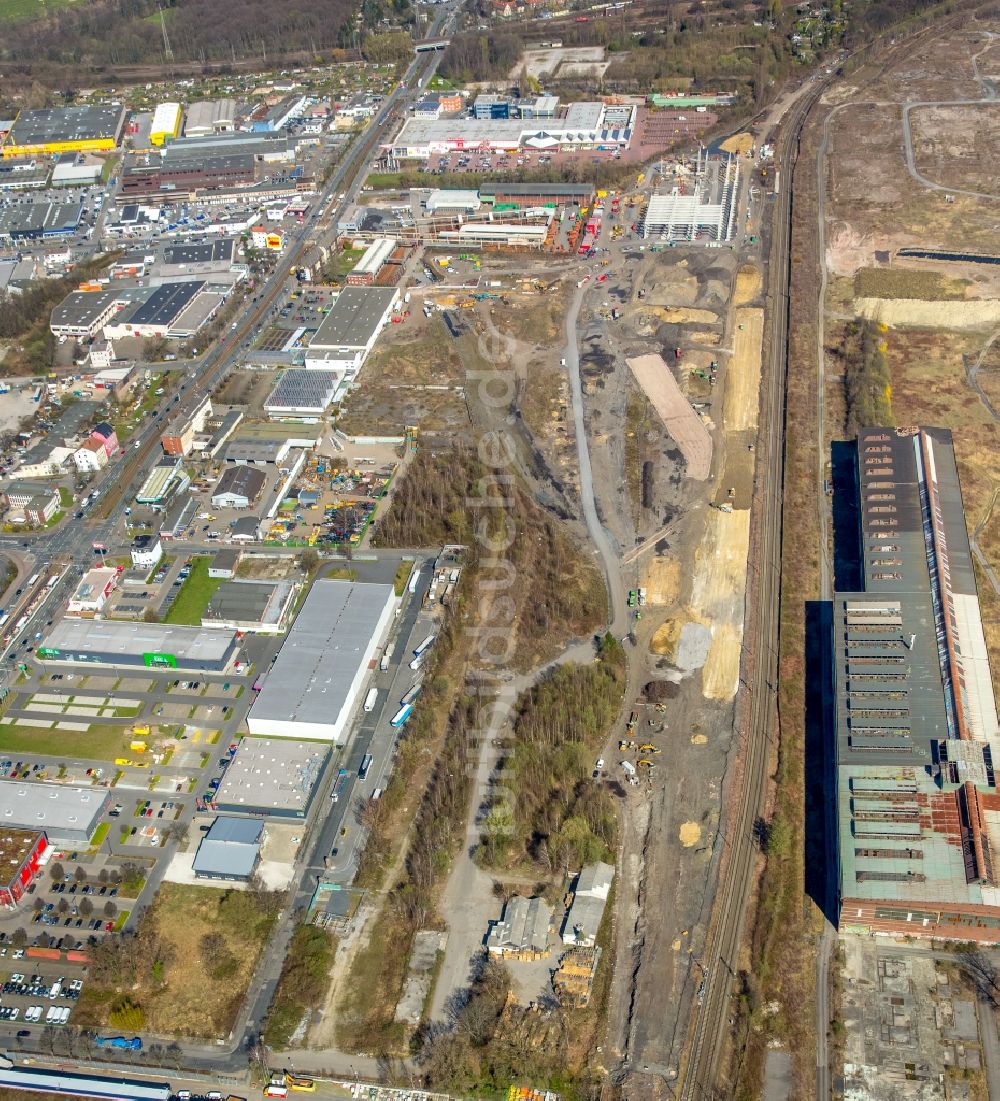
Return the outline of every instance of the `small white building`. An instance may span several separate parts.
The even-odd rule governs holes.
[[[96,473],[105,467],[109,462],[107,451],[102,441],[95,438],[89,438],[73,453],[73,460],[79,472]]]
[[[135,538],[130,551],[132,563],[136,568],[149,570],[156,566],[163,557],[162,544],[158,535],[140,535]]]
[[[88,571],[80,581],[67,606],[67,614],[86,618],[95,616],[100,612],[117,585],[119,574],[118,568],[110,567],[98,567]]]
[[[614,875],[615,868],[604,861],[585,866],[579,873],[574,890],[573,900],[564,922],[561,935],[564,944],[582,947],[594,947]]]
[[[113,342],[102,338],[95,341],[91,346],[88,354],[90,365],[95,371],[104,371],[110,369],[111,365],[115,360],[115,352]]]

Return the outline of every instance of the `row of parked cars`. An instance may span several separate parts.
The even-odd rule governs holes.
[[[23,974],[15,973],[3,984],[2,990],[3,994],[47,998],[51,1000],[62,999],[76,1000],[83,987],[83,980],[75,979],[65,986],[62,977],[50,983],[38,974],[33,974],[28,980]]]
[[[46,1024],[59,1025],[67,1023],[71,1014],[71,1007],[50,1006],[45,1013],[44,1020]],[[38,1022],[42,1020],[43,1006],[37,1005],[28,1007],[23,1018],[25,1022]],[[16,1008],[14,1008],[15,1017],[10,1019],[16,1019]]]
[[[75,881],[70,883],[63,881],[52,886],[53,893],[64,894],[76,894],[78,890],[81,895],[90,895],[114,897],[118,894],[118,888],[105,885],[96,886],[86,883],[81,886]],[[121,811],[121,804],[117,804],[117,809]]]

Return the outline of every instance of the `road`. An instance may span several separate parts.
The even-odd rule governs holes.
[[[597,514],[589,449],[584,413],[577,332],[578,317],[585,292],[592,284],[589,280],[582,287],[578,287],[570,302],[565,319],[566,344],[565,355],[573,415],[583,517],[591,540],[601,560],[609,602],[609,629],[619,637],[627,632],[629,621],[621,575],[620,558]]]
[[[737,721],[742,744],[743,778],[734,812],[718,835],[729,848],[723,855],[713,925],[703,958],[705,975],[703,997],[696,1015],[680,1097],[692,1100],[711,1093],[717,1076],[732,1013],[733,978],[741,944],[746,906],[751,894],[756,852],[754,821],[764,812],[771,741],[776,725],[776,685],[780,596],[783,479],[784,467],[784,382],[787,366],[791,215],[791,181],[803,121],[824,86],[819,82],[794,102],[787,117],[776,164],[786,185],[777,197],[770,257],[768,354],[763,383],[751,543],[750,611],[745,639],[742,678],[749,698]]]

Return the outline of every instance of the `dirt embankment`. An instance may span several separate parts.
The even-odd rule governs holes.
[[[936,302],[912,299],[855,298],[855,307],[861,316],[889,326],[905,326],[925,328],[975,329],[995,327],[1000,323],[1000,299],[990,299]]]

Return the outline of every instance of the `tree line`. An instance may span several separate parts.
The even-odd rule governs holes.
[[[891,403],[891,378],[885,354],[885,341],[875,322],[859,319],[846,325],[842,342],[837,352],[843,368],[845,408],[845,431],[848,438],[856,437],[862,428],[872,425],[894,425]]]

